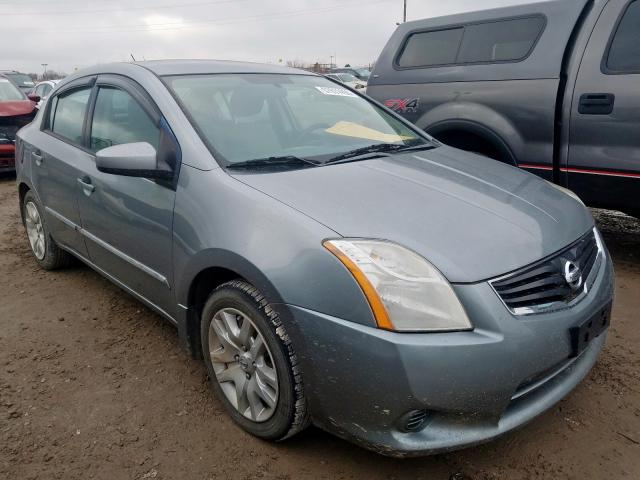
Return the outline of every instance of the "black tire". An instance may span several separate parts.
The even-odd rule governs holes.
[[[221,285],[212,292],[202,311],[201,324],[201,341],[203,356],[213,390],[234,421],[246,431],[262,439],[273,441],[281,441],[303,430],[309,423],[301,373],[293,346],[284,326],[275,311],[271,309],[263,295],[253,286],[243,281],[235,280]],[[272,416],[267,421],[257,422],[241,414],[228,399],[217,380],[211,357],[209,342],[209,331],[214,315],[222,309],[234,309],[249,317],[264,339],[273,361],[277,373],[278,397]]]
[[[45,270],[53,270],[68,267],[74,258],[69,253],[61,249],[55,242],[51,236],[44,214],[44,210],[39,203],[35,195],[30,190],[24,197],[22,207],[22,217],[26,228],[28,220],[27,205],[32,204],[37,211],[41,222],[44,239],[44,256],[39,258],[28,238],[28,241],[32,255],[38,264]]]

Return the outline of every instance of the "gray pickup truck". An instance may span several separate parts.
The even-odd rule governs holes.
[[[620,210],[640,217],[640,0],[553,0],[549,1],[409,22],[398,27],[381,54],[369,82],[368,94],[405,117],[444,143],[513,164],[573,190],[589,205]]]

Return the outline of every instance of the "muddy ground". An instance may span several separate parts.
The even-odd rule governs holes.
[[[419,459],[398,460],[381,457],[313,428],[283,444],[273,445],[255,439],[234,426],[210,392],[203,364],[183,353],[174,327],[82,264],[56,273],[41,271],[31,257],[18,214],[15,179],[5,178],[0,179],[0,479],[209,479],[216,478],[261,479],[479,479],[640,479],[640,221],[608,212],[594,212],[616,262],[617,280],[615,308],[607,346],[594,370],[582,384],[562,402],[528,426],[491,443],[455,453]]]

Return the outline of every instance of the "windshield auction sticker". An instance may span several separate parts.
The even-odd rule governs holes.
[[[316,86],[315,88],[322,93],[326,95],[338,96],[347,97],[357,97],[356,94],[346,89],[338,87],[332,87]]]

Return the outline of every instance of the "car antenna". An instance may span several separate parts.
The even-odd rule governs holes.
[[[132,57],[133,62],[136,62],[136,60],[132,53],[130,53],[131,59]]]

